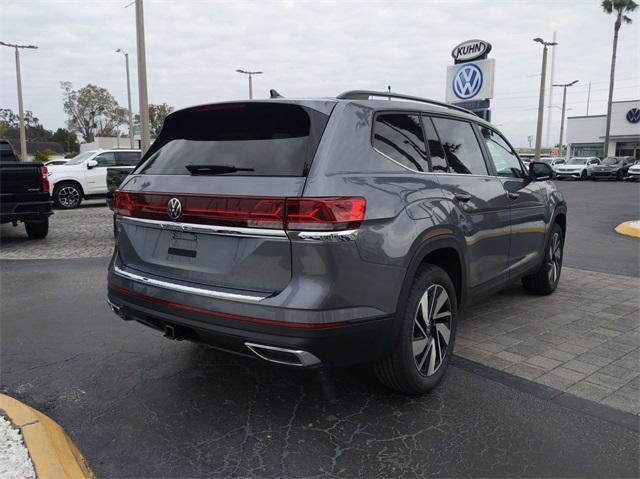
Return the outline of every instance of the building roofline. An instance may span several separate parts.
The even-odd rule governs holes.
[[[590,115],[572,116],[568,116],[567,119],[584,118],[593,118],[606,117],[607,115],[605,114],[603,115]]]

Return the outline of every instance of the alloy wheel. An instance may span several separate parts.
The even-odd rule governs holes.
[[[437,283],[428,287],[421,299],[415,315],[414,321],[412,345],[415,364],[420,374],[427,376],[433,375],[442,365],[446,356],[451,337],[451,323],[452,319],[451,304],[448,294],[444,287]]]
[[[70,186],[63,186],[59,191],[57,197],[60,204],[61,205],[66,208],[72,208],[78,205],[80,200],[80,194],[77,188]]]
[[[559,233],[554,233],[552,239],[550,246],[549,252],[548,265],[548,277],[551,284],[555,284],[558,279],[560,272],[562,261],[562,246]]]

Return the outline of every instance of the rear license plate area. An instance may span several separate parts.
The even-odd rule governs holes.
[[[180,232],[173,232],[169,243],[168,252],[169,255],[191,258],[195,258],[197,255],[197,246],[198,248],[197,234]]]

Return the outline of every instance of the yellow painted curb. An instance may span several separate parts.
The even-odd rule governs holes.
[[[21,430],[22,436],[34,466],[38,479],[62,478],[94,479],[94,475],[80,452],[60,426],[48,417],[32,408],[8,396],[0,394],[0,410],[10,419],[13,424]]]
[[[615,231],[620,234],[640,238],[640,222],[636,221],[629,221],[621,224],[616,227]]]

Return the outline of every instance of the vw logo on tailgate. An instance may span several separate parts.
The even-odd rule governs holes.
[[[179,219],[182,214],[182,206],[180,200],[176,198],[171,198],[167,205],[167,211],[168,215],[171,219],[175,220]]]
[[[483,80],[483,75],[481,70],[474,64],[470,63],[461,67],[454,76],[452,88],[455,95],[461,99],[468,99],[477,95],[482,88]]]

